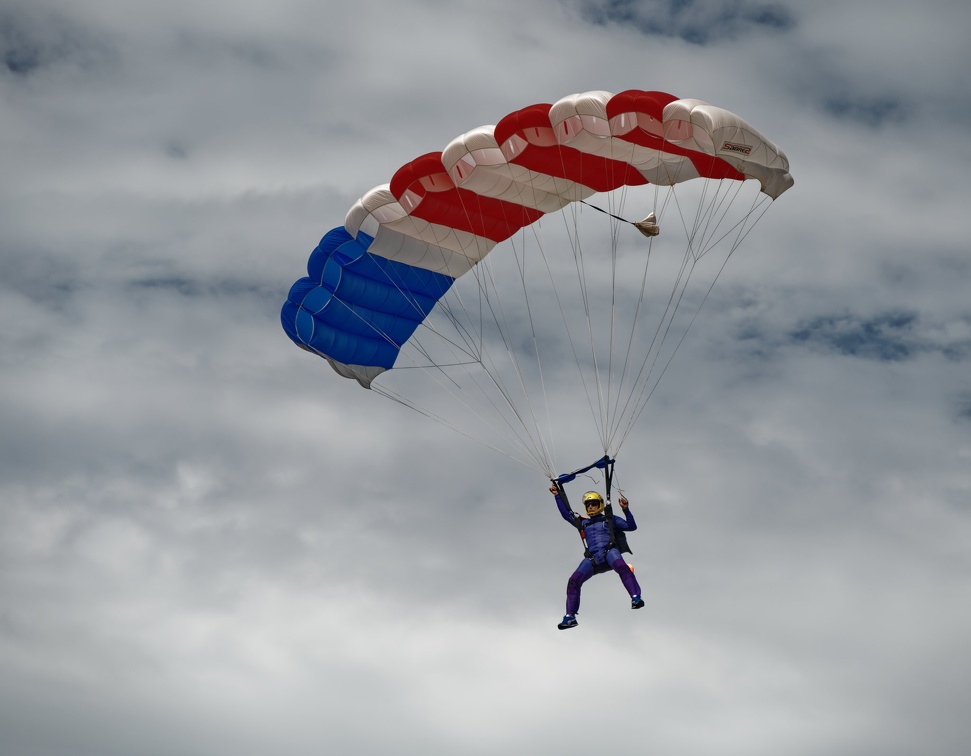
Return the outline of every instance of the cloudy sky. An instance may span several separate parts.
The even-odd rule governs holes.
[[[971,7],[963,0],[814,2],[595,0],[232,1],[0,0],[0,753],[19,756],[395,754],[588,753],[597,748],[689,756],[965,754],[971,732],[965,703],[971,698],[971,257],[968,236]],[[349,205],[407,161],[518,108],[588,90],[656,89],[708,101],[742,114],[787,151],[795,180],[733,260],[618,459],[618,473],[641,527],[629,540],[648,606],[634,613],[614,575],[587,584],[579,629],[558,633],[566,579],[581,556],[575,534],[556,516],[545,478],[343,378],[285,338],[278,309],[322,233],[341,222]]]

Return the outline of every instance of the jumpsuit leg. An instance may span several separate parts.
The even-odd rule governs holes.
[[[640,596],[641,590],[637,580],[630,568],[617,549],[612,549],[607,555],[607,562],[620,578],[625,588],[631,597]]]
[[[580,604],[581,588],[584,582],[595,574],[593,563],[588,559],[584,559],[579,565],[569,579],[567,584],[566,599],[566,614],[572,616],[578,612]]]

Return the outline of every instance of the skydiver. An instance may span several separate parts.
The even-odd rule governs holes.
[[[557,627],[562,630],[577,627],[576,617],[580,604],[581,588],[584,582],[594,575],[613,569],[617,573],[630,596],[632,609],[638,609],[644,606],[640,588],[631,568],[621,555],[621,551],[629,551],[624,533],[636,530],[637,526],[626,498],[621,495],[619,502],[625,517],[613,516],[613,532],[604,513],[604,500],[598,492],[590,491],[583,495],[583,502],[586,516],[576,514],[570,510],[562,490],[555,482],[550,489],[554,496],[560,514],[566,521],[579,530],[587,548],[585,557],[568,580],[566,595],[566,614]]]

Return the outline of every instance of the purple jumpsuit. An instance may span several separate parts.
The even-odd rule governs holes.
[[[619,576],[626,590],[632,598],[640,595],[640,587],[632,571],[616,547],[606,549],[610,541],[610,532],[608,523],[604,514],[600,514],[588,519],[581,518],[570,511],[566,503],[560,495],[555,495],[555,501],[562,517],[584,535],[591,557],[583,560],[568,580],[566,602],[566,614],[572,616],[578,612],[580,604],[581,588],[584,582],[594,575],[603,573],[613,569]],[[629,508],[625,511],[625,518],[613,516],[614,529],[631,532],[638,528]]]

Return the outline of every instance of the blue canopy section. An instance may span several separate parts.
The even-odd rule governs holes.
[[[374,238],[362,232],[353,238],[342,226],[327,233],[310,256],[308,263],[308,275],[293,284],[281,312],[283,329],[295,343],[345,365],[392,369],[401,348],[454,282],[452,277],[383,258],[367,252]]]

